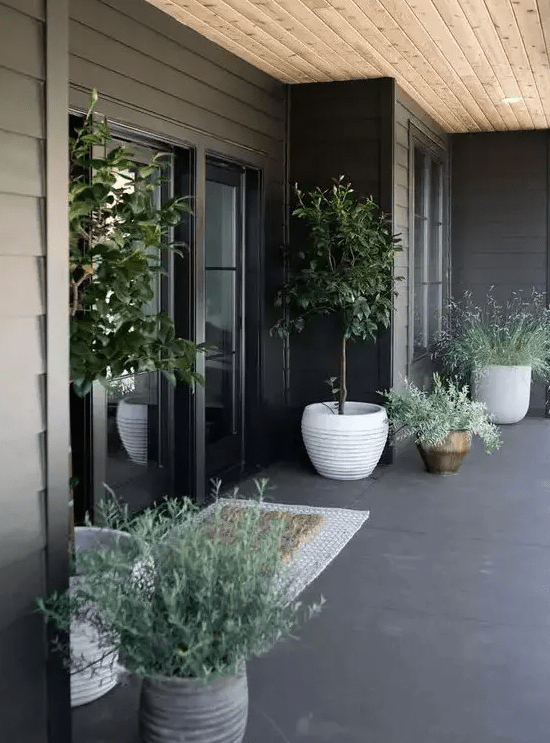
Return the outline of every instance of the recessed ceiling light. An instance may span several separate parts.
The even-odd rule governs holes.
[[[523,97],[507,97],[503,99],[504,104],[505,103],[518,103],[523,101]]]

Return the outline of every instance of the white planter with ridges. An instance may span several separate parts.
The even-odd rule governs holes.
[[[309,404],[305,409],[302,418],[302,433],[305,446],[311,461],[318,473],[328,478],[340,480],[353,480],[368,477],[373,471],[381,456],[388,437],[388,423],[385,409],[379,405],[357,402],[346,402],[344,406],[345,415],[339,415],[334,402]]]
[[[117,653],[110,651],[101,640],[94,626],[88,622],[72,620],[70,634],[71,653],[76,662],[76,668],[71,668],[70,683],[71,706],[76,707],[96,700],[116,686],[120,669]],[[117,537],[127,539],[128,535],[120,531],[91,527],[75,527],[75,544],[76,552],[106,548],[112,545]],[[70,578],[70,585],[75,586],[79,579],[78,575]],[[83,670],[75,670],[86,666],[91,666]]]
[[[148,405],[140,398],[127,397],[118,402],[116,418],[118,433],[125,449],[132,461],[141,465],[147,465],[148,461]]]
[[[510,424],[519,422],[524,418],[529,408],[531,385],[531,366],[510,366],[492,365],[483,368],[475,369],[472,373],[472,396],[474,400],[485,404],[492,421],[498,424]]]

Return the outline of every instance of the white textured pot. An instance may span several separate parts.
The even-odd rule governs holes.
[[[148,461],[148,405],[140,398],[127,397],[118,402],[116,418],[118,433],[125,449],[132,461],[138,464],[147,465]]]
[[[110,652],[101,641],[94,626],[88,622],[72,621],[71,626],[70,637],[71,651],[74,657],[78,658],[78,662],[89,664],[103,659],[92,668],[79,671],[71,668],[70,684],[71,706],[75,707],[97,700],[117,685],[119,669],[117,652]],[[107,548],[112,545],[116,537],[129,538],[125,533],[115,530],[92,527],[75,527],[75,548],[77,552],[95,549]],[[70,577],[70,586],[76,585],[79,576]]]
[[[318,473],[328,478],[342,480],[353,480],[368,477],[376,466],[381,456],[388,437],[388,423],[385,409],[379,405],[357,402],[346,402],[344,406],[345,415],[338,415],[337,407],[334,402],[309,404],[304,410],[301,427],[305,446],[311,461]]]
[[[477,369],[472,372],[472,396],[474,400],[485,404],[492,421],[498,424],[510,424],[520,422],[525,416],[529,407],[531,384],[531,366],[509,366],[493,365]]]

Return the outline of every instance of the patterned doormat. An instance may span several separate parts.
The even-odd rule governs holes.
[[[290,562],[285,568],[281,581],[288,592],[289,601],[294,600],[335,558],[369,517],[369,512],[346,509],[317,507],[263,502],[262,509],[293,514],[316,515],[323,518],[318,520],[319,527],[308,542],[294,550]],[[236,500],[219,498],[218,504],[222,506],[246,505],[246,500]],[[202,512],[201,517],[206,519],[216,506],[214,503]]]

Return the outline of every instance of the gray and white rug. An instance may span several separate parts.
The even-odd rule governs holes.
[[[302,505],[291,505],[278,503],[262,502],[262,508],[273,511],[286,511],[291,513],[318,514],[324,517],[325,521],[319,533],[307,544],[296,553],[293,562],[285,568],[282,580],[288,591],[289,601],[293,601],[334,559],[367,520],[370,512],[336,508],[325,508]],[[221,505],[236,503],[231,499],[220,498],[218,502]],[[205,518],[217,504],[213,504],[204,510],[201,515]],[[238,500],[239,505],[246,504],[246,500]]]

